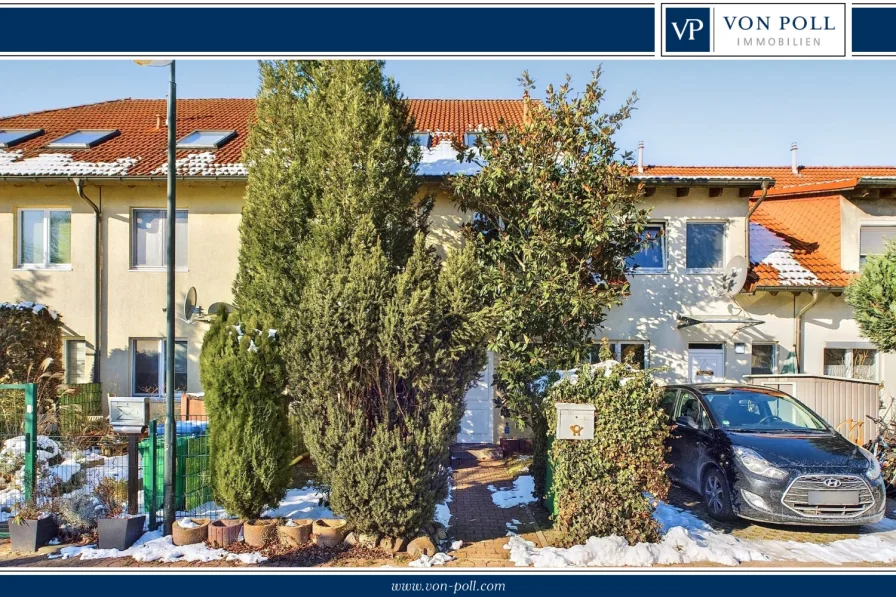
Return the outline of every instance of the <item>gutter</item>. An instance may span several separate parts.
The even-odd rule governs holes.
[[[794,324],[795,354],[796,373],[803,373],[803,355],[802,318],[808,311],[816,305],[820,297],[820,293],[818,289],[813,289],[811,301],[799,311],[795,318]]]
[[[88,204],[94,212],[95,216],[95,259],[94,270],[95,294],[94,317],[95,326],[94,333],[94,362],[92,378],[93,382],[99,382],[102,356],[101,346],[102,314],[102,269],[103,265],[102,254],[102,214],[101,210],[102,200],[102,187],[98,187],[98,205],[84,194],[84,180],[79,178],[73,178],[78,196]]]

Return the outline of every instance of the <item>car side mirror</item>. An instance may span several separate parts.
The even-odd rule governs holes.
[[[685,426],[694,429],[698,428],[696,421],[692,417],[685,415],[677,417],[676,423],[681,426]]]

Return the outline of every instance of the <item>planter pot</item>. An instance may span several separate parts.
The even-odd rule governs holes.
[[[98,530],[98,549],[115,549],[123,551],[129,548],[142,536],[146,517],[145,515],[126,518],[106,518],[97,520]]]
[[[275,519],[254,519],[246,522],[243,527],[243,534],[245,543],[252,547],[261,548],[274,541],[277,536],[277,525],[278,521]]]
[[[210,523],[208,529],[208,540],[211,545],[216,548],[225,548],[238,540],[243,528],[243,521],[239,519],[224,519],[220,520],[216,520]]]
[[[199,526],[192,528],[182,528],[179,521],[176,520],[172,528],[172,540],[175,545],[180,546],[204,542],[208,537],[209,518],[190,518],[190,520]]]
[[[44,546],[57,535],[58,525],[51,516],[36,520],[23,520],[19,523],[9,520],[9,533],[13,552],[36,552],[39,548]]]
[[[340,544],[344,540],[347,530],[347,524],[345,520],[335,519],[318,519],[313,522],[312,530],[314,542],[318,545],[325,547],[334,547]]]
[[[309,519],[298,519],[293,521],[293,525],[280,525],[278,528],[279,540],[284,544],[293,547],[298,547],[308,542],[311,536],[313,520]]]

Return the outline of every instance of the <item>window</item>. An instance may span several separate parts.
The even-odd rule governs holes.
[[[777,352],[775,344],[759,344],[755,343],[752,345],[751,364],[751,374],[771,374],[776,373],[777,369],[776,354]]]
[[[132,261],[134,269],[158,269],[167,267],[166,249],[167,217],[166,209],[134,209],[133,214],[133,237]],[[175,266],[185,270],[188,262],[187,255],[188,214],[186,210],[178,210],[176,214],[175,237]]]
[[[429,147],[430,143],[430,137],[429,133],[416,132],[412,136],[412,142],[417,145],[424,149]]]
[[[869,348],[824,348],[824,375],[872,381],[877,381],[877,351]]]
[[[87,373],[86,362],[86,341],[82,339],[70,339],[65,341],[65,384],[77,384],[86,383],[89,381]]]
[[[483,132],[467,132],[464,136],[464,145],[468,147],[472,147],[476,145],[476,141],[481,138],[485,141]]]
[[[896,225],[892,226],[862,226],[860,230],[860,266],[863,266],[869,256],[878,255],[885,253],[887,243],[896,240]]]
[[[132,352],[133,384],[132,391],[134,396],[160,396],[164,395],[166,373],[165,364],[165,351],[166,341],[162,339],[138,339],[132,341]],[[187,341],[175,341],[175,393],[184,393],[187,389]]]
[[[718,222],[688,222],[686,228],[686,268],[692,270],[718,270],[724,266],[724,247],[726,224]]]
[[[178,141],[176,145],[176,149],[218,149],[237,135],[235,130],[195,130]]]
[[[43,129],[0,129],[0,148],[9,148],[34,138],[43,134],[44,133]]]
[[[681,418],[687,418],[695,424],[695,428],[703,430],[707,430],[711,428],[711,423],[703,407],[696,396],[688,392],[682,391],[675,418],[676,423]]]
[[[59,149],[84,149],[91,148],[120,134],[119,130],[88,130],[77,130],[64,136],[54,140],[47,145],[48,148]]]
[[[610,343],[609,347],[614,359],[620,362],[631,364],[632,368],[641,369],[647,367],[647,342],[639,341],[615,341]],[[599,362],[600,343],[598,342],[593,344],[587,359],[592,363]]]
[[[664,391],[660,404],[660,408],[665,414],[669,423],[673,423],[674,421],[675,407],[678,394],[678,390],[672,389]]]
[[[69,269],[71,262],[71,211],[50,209],[21,209],[19,215],[18,266],[24,268],[54,268]]]
[[[665,271],[665,226],[662,224],[652,224],[647,226],[641,234],[641,242],[646,244],[642,245],[640,251],[627,260],[627,266],[636,272],[659,271]]]

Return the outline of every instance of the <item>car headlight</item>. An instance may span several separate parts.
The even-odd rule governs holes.
[[[755,474],[766,477],[779,480],[785,479],[788,475],[787,472],[776,467],[771,464],[752,449],[738,446],[734,448],[734,453],[738,460],[746,469]]]
[[[866,449],[859,447],[859,451],[864,455],[869,462],[869,465],[865,473],[866,477],[870,480],[874,481],[881,476],[881,468],[880,464],[873,455]]]

